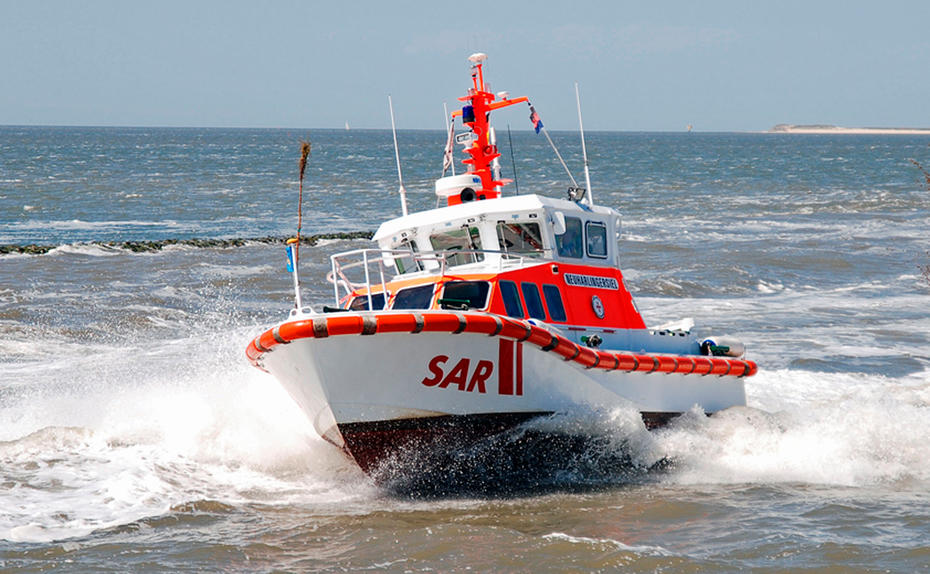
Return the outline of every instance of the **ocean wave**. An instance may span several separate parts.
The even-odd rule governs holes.
[[[316,508],[369,507],[384,494],[338,450],[318,437],[301,410],[269,375],[251,368],[240,356],[242,345],[255,331],[239,328],[179,339],[142,342],[132,338],[107,347],[59,349],[67,355],[19,369],[17,389],[8,390],[0,404],[0,466],[5,480],[24,486],[0,494],[0,506],[13,509],[0,518],[0,538],[18,541],[64,540],[93,531],[181,516],[197,503],[283,505],[308,504]],[[663,429],[648,432],[634,407],[606,411],[580,410],[537,419],[454,455],[447,467],[426,466],[434,482],[410,483],[400,474],[387,482],[387,491],[405,496],[451,495],[468,497],[489,493],[499,496],[592,489],[635,484],[796,484],[860,486],[930,484],[930,416],[930,370],[897,378],[859,373],[823,373],[783,369],[763,372],[746,382],[750,406],[730,409],[708,417],[697,407]],[[660,549],[615,546],[619,550],[644,553]],[[605,541],[567,540],[562,542],[597,545]],[[518,464],[500,465],[504,453]]]
[[[74,363],[68,371],[57,371],[50,366],[34,365],[12,397],[8,392],[0,404],[0,468],[5,482],[19,486],[0,493],[0,539],[27,542],[65,540],[98,531],[183,514],[198,501],[218,501],[224,504],[258,503],[271,506],[301,504],[344,505],[361,497],[373,499],[371,482],[338,451],[316,435],[307,419],[286,393],[266,375],[233,358],[249,334],[241,330],[227,336],[112,350]],[[180,357],[199,357],[179,362]]]
[[[664,480],[680,484],[760,484],[795,483],[860,487],[878,484],[893,485],[930,483],[930,446],[924,438],[930,435],[929,373],[925,371],[908,379],[891,379],[880,376],[811,373],[802,371],[782,370],[755,376],[748,389],[750,407],[731,408],[708,418],[697,408],[655,433],[656,448],[674,462]]]
[[[90,244],[77,243],[73,244],[68,244],[57,246],[45,252],[49,255],[64,254],[75,254],[91,256],[113,256],[118,255],[123,251],[120,247],[103,244]],[[24,252],[29,254],[29,251]]]
[[[608,552],[617,550],[649,555],[662,556],[670,556],[674,555],[661,546],[639,545],[628,545],[618,540],[575,536],[560,532],[555,532],[543,535],[542,538],[549,541],[560,542],[583,545],[595,550],[602,552]]]
[[[134,227],[157,227],[162,228],[183,227],[179,222],[172,220],[157,221],[133,220],[89,221],[78,219],[70,220],[38,221],[15,222],[4,224],[8,227],[20,230],[95,230]]]

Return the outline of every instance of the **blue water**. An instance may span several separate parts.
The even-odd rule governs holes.
[[[381,220],[400,214],[391,133],[383,131],[0,127],[0,242],[15,251],[0,257],[0,565],[3,571],[63,570],[208,571],[222,570],[555,571],[916,571],[930,565],[930,224],[930,191],[909,157],[930,165],[930,138],[919,136],[597,133],[587,135],[594,198],[623,212],[623,270],[648,325],[692,316],[700,329],[735,334],[745,342],[761,373],[746,382],[749,407],[706,418],[695,410],[665,430],[648,434],[631,412],[568,413],[544,424],[598,438],[591,449],[565,458],[554,480],[534,495],[497,499],[408,500],[382,491],[314,433],[310,424],[270,377],[248,365],[243,350],[252,337],[283,317],[292,302],[281,245],[248,241],[238,247],[198,247],[173,240],[287,237],[296,230],[298,140],[309,137],[313,147],[305,185],[304,234],[375,230]],[[499,126],[505,178],[515,174],[520,191],[562,197],[570,182],[541,135],[514,132],[512,164],[505,128]],[[433,181],[441,172],[443,132],[399,132],[398,138],[411,211],[434,207]],[[322,279],[332,253],[365,245],[365,241],[336,239],[303,249],[305,300],[327,303],[332,290]],[[577,133],[552,134],[576,179],[583,178]],[[621,458],[641,469],[666,460],[660,472],[632,472],[614,465]],[[136,254],[126,245],[151,240],[161,249]],[[46,246],[42,255],[16,253],[30,243]]]

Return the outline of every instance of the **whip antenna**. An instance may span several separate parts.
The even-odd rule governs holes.
[[[511,127],[508,122],[508,137],[514,177],[515,193],[519,196],[519,190],[517,174],[516,165],[514,156],[514,152],[511,133]]]
[[[447,169],[451,168],[452,176],[456,175],[455,171],[454,152],[454,121],[450,123],[450,117],[448,113],[447,105],[444,101],[443,105],[446,127],[448,134],[446,146],[444,153],[443,166],[443,171],[442,175],[444,176]]]
[[[390,95],[388,96],[392,127],[395,152],[398,173],[399,185],[399,190],[402,206],[402,214],[407,217],[408,213],[406,195],[406,191],[403,182],[401,168],[394,116],[392,100]]]
[[[587,193],[587,201],[588,205],[593,205],[593,193],[591,189],[590,175],[589,172],[588,159],[586,151],[584,132],[582,118],[578,83],[576,81],[575,85],[576,99],[579,121],[579,125],[581,137],[581,141],[583,154],[584,170]]]

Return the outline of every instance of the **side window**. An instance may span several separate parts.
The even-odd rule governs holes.
[[[354,297],[348,308],[356,311],[369,310],[369,303],[367,294]],[[384,308],[385,304],[385,300],[383,291],[378,293],[374,293],[371,298],[373,307],[376,310],[380,310]]]
[[[428,309],[431,303],[434,288],[433,284],[422,285],[399,290],[394,299],[392,306],[393,309]]]
[[[542,288],[550,318],[556,322],[565,322],[567,318],[559,288],[555,285],[549,284],[544,284]]]
[[[587,221],[585,227],[587,255],[591,257],[602,258],[607,258],[607,230],[606,225],[600,222]]]
[[[517,289],[516,284],[511,281],[501,280],[498,285],[505,308],[506,314],[511,317],[520,318],[524,317],[523,309]]]
[[[530,317],[541,320],[545,320],[545,313],[537,285],[533,283],[521,282],[521,289],[528,313]]]
[[[497,233],[500,252],[507,254],[516,254],[539,253],[543,248],[540,227],[539,223],[523,223],[499,221],[497,225]]]
[[[565,219],[566,230],[564,234],[556,236],[556,244],[559,255],[563,257],[574,258],[583,258],[582,237],[582,224],[579,218],[566,216]]]
[[[439,303],[442,308],[466,310],[470,308],[479,309],[484,309],[487,305],[487,298],[490,287],[489,281],[453,281],[444,284],[441,298],[439,299]]]

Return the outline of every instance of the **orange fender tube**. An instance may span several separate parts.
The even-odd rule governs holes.
[[[363,326],[363,320],[361,316],[355,315],[336,315],[338,316],[326,317],[326,323],[329,336],[352,334],[361,334]]]
[[[587,368],[647,373],[653,372],[744,377],[756,375],[758,368],[755,362],[721,357],[657,355],[607,352],[579,345],[564,337],[522,320],[488,314],[448,312],[377,313],[361,315],[353,314],[318,317],[314,319],[287,322],[264,332],[250,342],[246,349],[246,354],[251,363],[261,368],[260,360],[263,354],[278,345],[304,338],[322,338],[338,335],[367,335],[398,332],[405,333],[432,332],[456,333],[469,332],[503,337],[530,343],[545,351],[551,351],[569,361],[574,361]]]
[[[377,333],[385,333],[398,332],[411,333],[416,330],[417,324],[415,315],[411,314],[384,314],[377,316]]]

